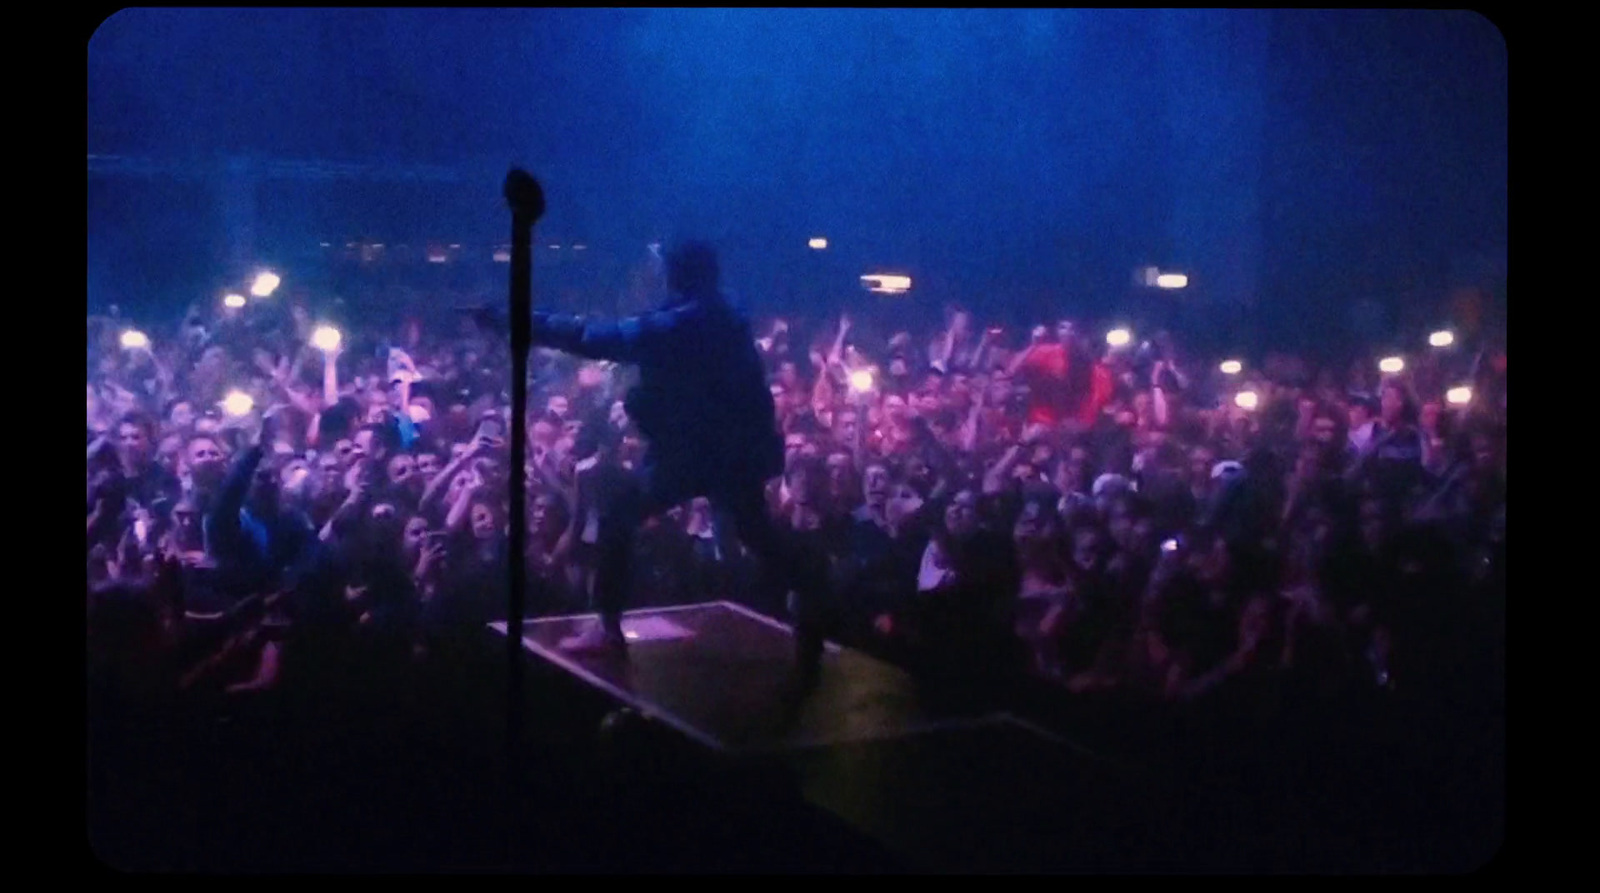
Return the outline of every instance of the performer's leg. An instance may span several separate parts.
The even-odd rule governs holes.
[[[758,485],[744,488],[713,500],[720,523],[731,524],[734,534],[756,556],[764,575],[779,581],[783,590],[796,592],[797,598],[795,611],[797,656],[803,684],[810,685],[816,682],[823,651],[829,613],[827,577],[824,567],[806,561],[786,540],[769,515],[762,488]]]
[[[560,642],[562,648],[577,651],[621,648],[625,643],[621,627],[621,618],[626,607],[632,578],[635,536],[642,523],[658,510],[645,477],[636,475],[630,478],[601,509],[595,555],[595,566],[590,607],[600,615],[600,626]]]

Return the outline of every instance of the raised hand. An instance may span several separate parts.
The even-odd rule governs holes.
[[[443,539],[436,537],[429,537],[421,551],[414,575],[420,580],[428,579],[436,575],[442,570],[446,554],[446,549]]]
[[[364,499],[368,489],[367,472],[370,460],[364,458],[357,461],[346,473],[344,480],[344,487],[349,494],[348,503],[355,504]]]
[[[269,447],[276,442],[281,426],[280,418],[284,405],[280,404],[269,408],[262,417],[256,444]]]
[[[1162,375],[1166,372],[1168,365],[1166,361],[1161,360],[1154,363],[1152,366],[1150,379],[1152,387],[1161,387]]]

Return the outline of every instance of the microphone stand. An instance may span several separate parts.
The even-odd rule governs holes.
[[[509,309],[512,371],[510,443],[509,592],[506,641],[508,664],[507,734],[509,785],[513,808],[520,807],[520,775],[519,768],[523,727],[524,690],[522,645],[526,597],[526,528],[527,384],[531,334],[532,228],[545,211],[545,198],[537,180],[520,169],[512,169],[505,178],[504,195],[512,212]],[[515,846],[517,823],[512,821],[510,842]]]

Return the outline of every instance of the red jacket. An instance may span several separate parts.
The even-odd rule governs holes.
[[[1114,393],[1114,382],[1111,372],[1104,364],[1096,363],[1092,369],[1089,393],[1079,401],[1076,420],[1085,426],[1092,426],[1109,403]]]
[[[1070,414],[1072,404],[1069,379],[1069,357],[1064,345],[1047,343],[1039,345],[1032,350],[1020,370],[1030,390],[1030,397],[1027,418],[1028,424],[1053,425]]]

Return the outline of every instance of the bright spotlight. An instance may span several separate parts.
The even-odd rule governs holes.
[[[1378,364],[1380,372],[1387,374],[1399,374],[1405,369],[1405,363],[1402,357],[1392,356],[1381,359]]]
[[[265,298],[273,294],[281,283],[280,277],[269,271],[263,271],[256,276],[250,288],[251,294],[257,297]]]
[[[1171,290],[1182,289],[1186,287],[1188,283],[1188,278],[1185,274],[1173,273],[1166,273],[1157,275],[1155,284],[1158,288]]]
[[[120,337],[120,344],[124,349],[133,350],[144,350],[149,348],[150,342],[147,336],[142,332],[130,329],[123,332]]]
[[[872,389],[874,382],[872,371],[863,369],[851,372],[849,376],[849,382],[851,390],[859,394],[867,393]]]
[[[236,390],[229,393],[221,402],[222,409],[229,415],[235,417],[240,417],[248,415],[254,407],[254,402],[251,396],[241,391]]]
[[[337,328],[327,325],[323,325],[315,329],[311,338],[312,345],[325,352],[330,352],[338,349],[343,337]]]
[[[1446,397],[1448,403],[1455,406],[1463,406],[1470,403],[1473,395],[1471,387],[1465,386],[1458,386],[1447,390]]]
[[[1455,339],[1453,333],[1447,330],[1440,330],[1432,333],[1429,337],[1429,343],[1432,347],[1439,348],[1445,348],[1453,345]]]
[[[1235,404],[1240,408],[1248,411],[1256,409],[1259,403],[1259,397],[1254,391],[1241,391],[1235,395]]]
[[[860,277],[861,282],[870,291],[876,293],[897,295],[908,293],[912,283],[910,277],[901,275],[885,274],[869,274]]]
[[[223,304],[226,308],[233,309],[240,309],[246,306],[247,301],[244,296],[236,293],[229,293],[223,297]]]
[[[1226,360],[1221,363],[1219,368],[1222,373],[1228,375],[1236,375],[1241,373],[1243,367],[1241,361],[1235,360]]]
[[[1130,343],[1132,339],[1132,335],[1129,330],[1122,328],[1109,330],[1105,336],[1106,342],[1109,346],[1118,348],[1123,347]]]
[[[808,242],[808,247],[814,250],[825,250],[828,246],[828,240],[825,238],[811,238]]]

